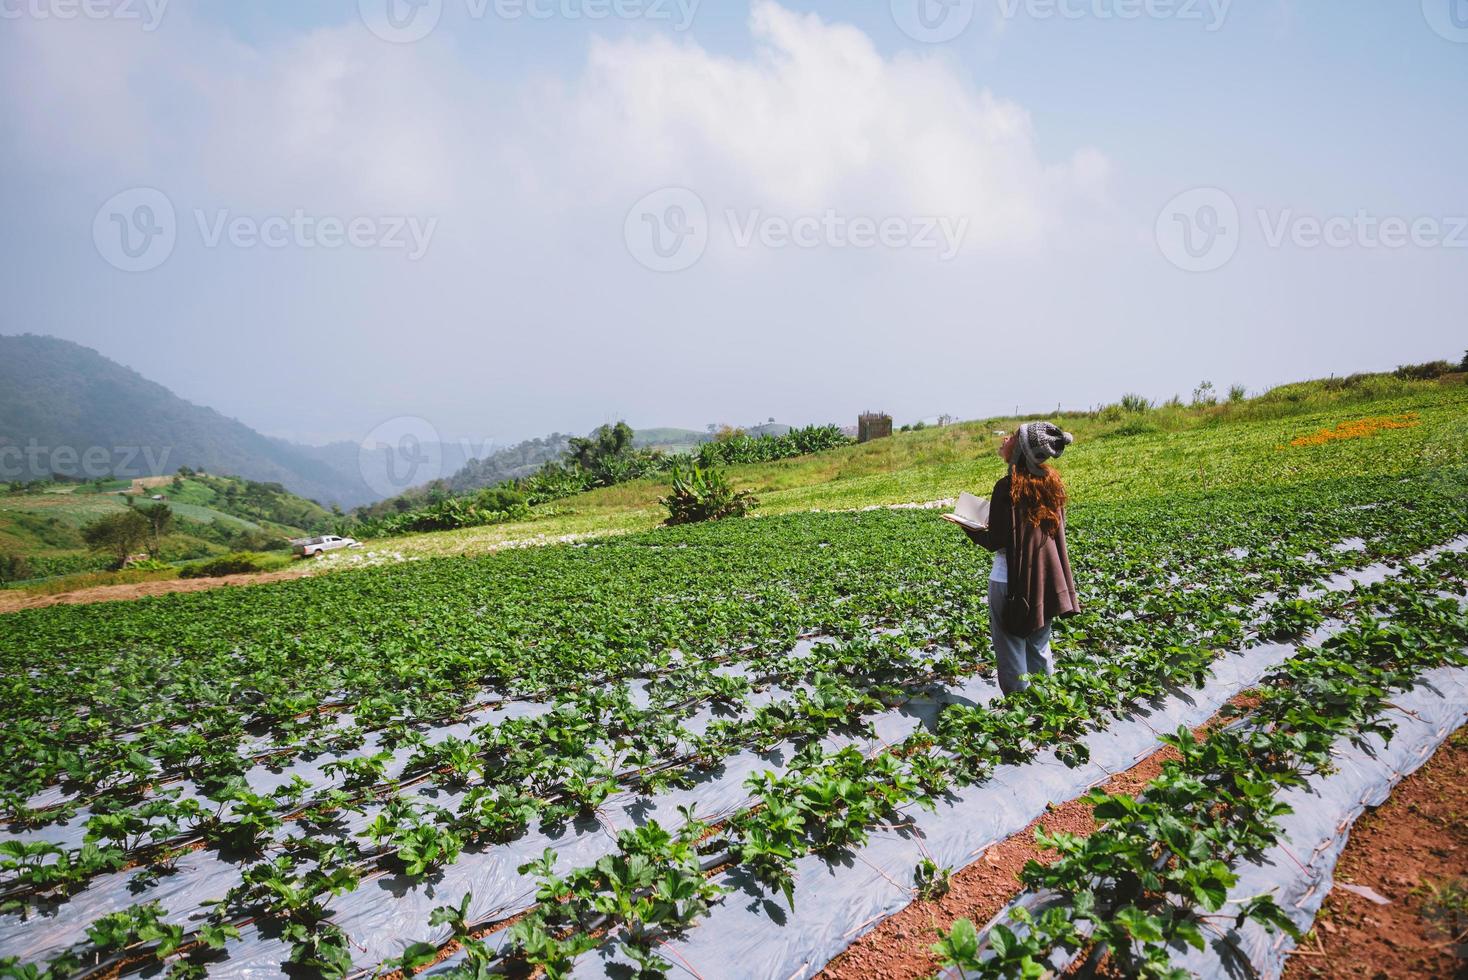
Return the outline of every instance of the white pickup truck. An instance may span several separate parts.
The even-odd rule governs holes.
[[[304,539],[296,539],[292,541],[293,549],[296,554],[302,557],[319,557],[326,552],[346,548],[354,548],[361,547],[361,543],[352,538],[333,535],[322,535]]]

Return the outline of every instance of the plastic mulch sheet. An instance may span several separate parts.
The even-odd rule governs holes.
[[[1284,830],[1279,843],[1258,860],[1234,868],[1240,879],[1228,896],[1232,902],[1270,891],[1302,932],[1308,930],[1333,883],[1333,870],[1348,841],[1351,826],[1364,811],[1384,802],[1398,782],[1424,764],[1450,735],[1468,721],[1468,668],[1441,668],[1424,674],[1415,688],[1392,698],[1399,711],[1390,712],[1397,731],[1385,745],[1377,735],[1369,738],[1365,749],[1343,744],[1334,751],[1337,772],[1279,794],[1295,811],[1280,818]],[[1185,947],[1174,954],[1174,964],[1207,980],[1279,976],[1295,942],[1282,932],[1271,933],[1250,921],[1240,928],[1214,934],[1202,952]]]
[[[738,975],[798,979],[815,973],[861,935],[915,899],[914,868],[924,857],[956,870],[970,864],[987,848],[1021,831],[1051,803],[1069,800],[1141,760],[1159,748],[1159,734],[1196,726],[1213,716],[1225,702],[1296,652],[1292,645],[1269,644],[1218,660],[1211,678],[1202,688],[1180,691],[1085,738],[1092,761],[1072,769],[1048,753],[1025,765],[999,767],[991,778],[941,801],[933,813],[913,808],[905,824],[875,831],[867,845],[835,860],[811,855],[797,861],[794,910],[735,871],[724,879],[734,890],[683,938],[666,943],[658,952],[674,964],[673,974],[697,977],[727,976],[729,963],[739,963]],[[629,964],[607,946],[577,963],[576,975],[621,977]]]
[[[1425,763],[1452,733],[1468,722],[1468,668],[1441,668],[1424,673],[1413,691],[1400,693],[1391,700],[1398,710],[1391,713],[1395,731],[1388,743],[1376,736],[1368,737],[1364,750],[1343,742],[1333,750],[1336,772],[1278,794],[1295,811],[1282,817],[1280,842],[1256,860],[1233,867],[1239,878],[1227,897],[1232,906],[1255,895],[1271,893],[1303,933],[1308,930],[1333,883],[1333,871],[1356,819],[1367,809],[1382,804],[1399,781]],[[1284,932],[1270,932],[1261,925],[1248,921],[1243,927],[1223,929],[1204,924],[1207,945],[1202,952],[1183,945],[1172,948],[1173,965],[1205,980],[1276,980],[1295,944]],[[1025,892],[981,929],[985,935],[996,923],[1009,922],[1014,909],[1021,906],[1035,916],[1065,900],[1054,892]],[[1059,950],[1050,959],[1051,968],[1063,973],[1076,957]],[[957,970],[942,973],[943,980],[961,980]],[[1013,925],[1018,934],[1025,926]]]
[[[1294,652],[1292,647],[1270,644],[1221,659],[1208,686],[1165,699],[1149,710],[1087,737],[1093,762],[1073,770],[1047,755],[1025,766],[1001,768],[990,780],[940,804],[936,813],[913,812],[907,825],[878,831],[869,845],[835,864],[810,857],[800,862],[793,913],[732,875],[728,883],[740,888],[671,950],[670,958],[687,957],[705,975],[718,975],[734,950],[745,973],[786,977],[815,970],[867,929],[912,901],[912,868],[926,856],[943,866],[962,867],[990,844],[1022,829],[1051,802],[1068,800],[1156,749],[1158,733],[1206,720],[1232,695]],[[693,805],[700,819],[720,819],[749,804],[746,778],[764,770],[783,771],[789,759],[788,746],[763,753],[739,752],[690,789],[645,798],[626,793],[614,794],[600,809],[598,818],[551,834],[536,830],[509,844],[465,851],[458,861],[425,882],[379,873],[332,902],[333,919],[356,945],[355,962],[367,970],[413,941],[446,942],[449,929],[427,925],[430,912],[472,893],[469,920],[488,923],[523,911],[532,905],[536,882],[515,869],[550,848],[558,852],[561,869],[586,865],[615,850],[615,832],[653,820],[676,827],[679,805]],[[136,869],[100,877],[59,905],[23,920],[17,915],[0,916],[0,950],[28,961],[44,961],[81,938],[79,924],[139,902],[158,900],[170,920],[194,929],[204,918],[203,902],[219,898],[238,878],[242,866],[203,849],[181,856],[174,871],[141,888]],[[991,682],[977,678],[872,718],[877,739],[828,738],[822,743],[829,751],[850,744],[872,754],[934,720],[943,703],[984,703],[997,693]],[[211,977],[277,976],[288,947],[249,930],[209,967]],[[330,755],[274,769],[262,764],[248,774],[254,790],[266,793],[300,775],[322,788],[340,782],[321,771]],[[511,700],[433,733],[431,739],[468,735],[473,726],[550,710],[549,703]],[[73,847],[81,842],[87,811],[64,824],[21,835],[22,839],[47,839]],[[459,794],[424,786],[420,794],[435,805],[453,809]],[[745,711],[790,693],[776,688],[752,695]],[[580,969],[595,974],[612,965],[588,955]],[[390,776],[402,770],[409,753],[400,749],[387,769]],[[363,828],[375,813],[350,818],[351,833]],[[711,719],[696,716],[687,725],[696,731]],[[373,751],[377,741],[371,737],[359,752]]]

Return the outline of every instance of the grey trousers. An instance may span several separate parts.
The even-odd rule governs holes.
[[[1007,595],[1007,583],[990,581],[988,596],[992,639],[1000,688],[1005,695],[1029,688],[1028,674],[1051,674],[1052,662],[1050,645],[1051,627],[1049,623],[1028,637],[1014,636],[1003,629],[1003,611]]]

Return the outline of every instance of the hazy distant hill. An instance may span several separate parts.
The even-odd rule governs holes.
[[[266,436],[213,410],[181,399],[166,388],[92,350],[69,341],[30,334],[0,337],[0,480],[32,480],[53,474],[141,476],[171,473],[183,466],[265,482],[278,482],[300,496],[349,507],[377,498],[358,472],[355,444],[349,454],[320,451]]]
[[[557,432],[545,437],[527,440],[513,446],[498,449],[482,458],[470,460],[456,470],[451,470],[446,458],[444,470],[453,474],[443,482],[451,493],[464,493],[527,476],[549,461],[560,459],[567,449],[570,437]],[[709,434],[690,429],[671,427],[655,427],[635,430],[633,444],[640,448],[655,448],[670,451],[687,451],[712,438]]]
[[[637,429],[634,436],[634,445],[641,448],[680,448],[695,446],[712,438],[709,433],[690,429],[664,427]]]
[[[84,346],[57,338],[27,334],[0,337],[0,482],[61,476],[143,476],[171,474],[181,466],[283,486],[295,494],[346,509],[381,501],[386,491],[401,489],[407,497],[422,492],[428,479],[439,478],[451,493],[464,493],[527,475],[565,451],[569,436],[557,433],[471,456],[471,447],[448,442],[429,448],[436,472],[415,479],[416,488],[373,487],[363,478],[362,447],[348,440],[314,448],[267,436],[208,407],[193,405],[160,385]],[[636,445],[684,452],[711,438],[707,433],[684,428],[650,428],[637,431]],[[378,475],[390,470],[387,449],[369,450],[368,471]],[[786,431],[787,426],[766,425],[748,428],[751,434]],[[374,467],[369,460],[373,452],[382,457]]]
[[[462,495],[531,475],[547,463],[562,459],[568,447],[571,436],[559,432],[547,436],[525,440],[515,445],[493,449],[480,457],[471,459],[456,467],[449,465],[450,453],[445,451],[443,471],[449,475],[436,481],[415,486],[394,497],[378,502],[358,512],[366,516],[376,517],[421,506],[433,490],[441,490],[453,495]],[[633,444],[641,448],[658,448],[673,452],[687,451],[712,437],[705,433],[683,428],[663,427],[636,430]]]

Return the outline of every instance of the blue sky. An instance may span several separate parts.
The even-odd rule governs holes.
[[[7,298],[4,332],[45,332],[81,341],[263,431],[308,441],[359,437],[395,415],[425,418],[446,438],[511,439],[626,417],[636,425],[838,420],[881,406],[901,419],[1094,405],[1133,390],[1161,399],[1207,380],[1261,389],[1275,382],[1460,354],[1468,245],[1468,134],[1461,103],[1468,79],[1467,3],[1462,0],[1172,3],[1173,15],[1118,17],[1142,0],[977,0],[965,31],[933,44],[902,31],[903,1],[702,0],[684,32],[659,17],[587,19],[587,0],[540,0],[548,18],[472,16],[473,0],[445,0],[436,29],[415,43],[390,43],[369,30],[375,2],[169,2],[152,30],[127,17],[59,19],[55,0],[10,0],[0,33],[0,190],[9,220],[0,240]],[[156,212],[135,188],[163,194],[177,239],[158,264],[134,272],[105,238]],[[670,271],[637,235],[661,230],[693,262]],[[892,243],[852,245],[847,230],[891,220]],[[314,228],[359,223],[361,242],[327,247]],[[925,247],[939,225],[963,230],[959,249]],[[1415,229],[1406,244],[1382,245],[1381,221]],[[1322,246],[1311,233],[1335,219],[1340,243]],[[326,364],[346,383],[316,384]],[[1203,237],[1221,213],[1224,235]],[[312,229],[285,228],[298,213]]]

